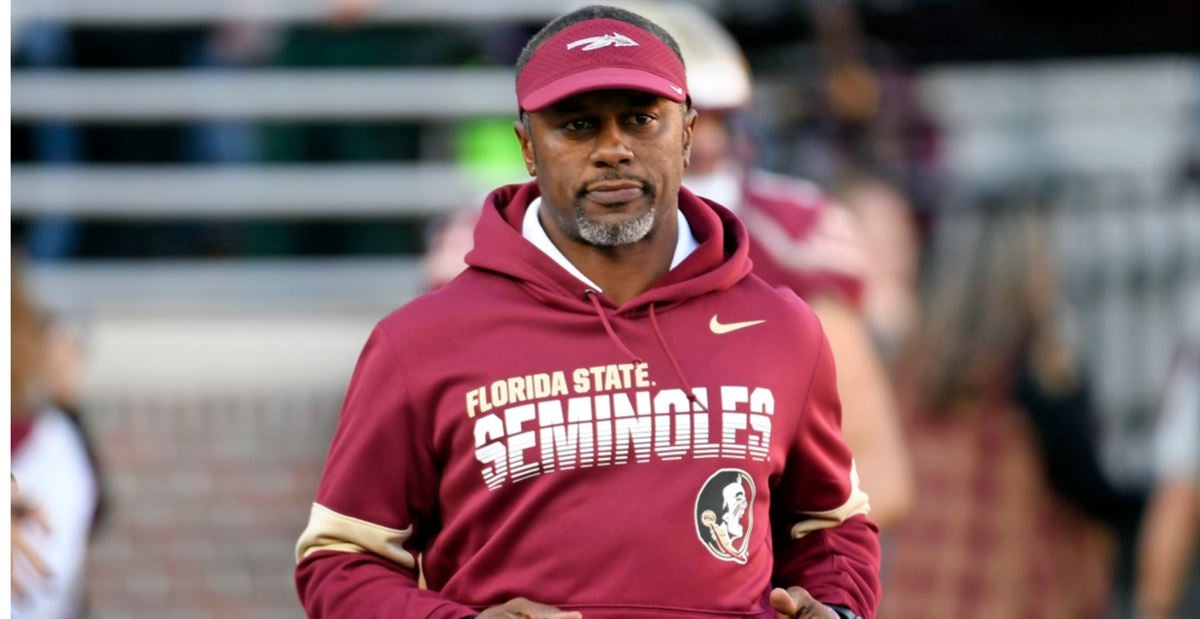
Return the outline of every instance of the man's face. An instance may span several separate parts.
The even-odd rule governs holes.
[[[647,237],[677,206],[677,193],[690,155],[691,137],[696,115],[681,104],[650,94],[628,90],[603,90],[576,95],[545,109],[528,115],[528,125],[518,121],[515,126],[529,173],[537,177],[542,198],[553,225],[567,237],[590,245],[610,247],[635,243]]]

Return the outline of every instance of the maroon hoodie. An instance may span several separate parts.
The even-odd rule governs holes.
[[[767,599],[772,586],[802,585],[817,599],[873,618],[878,598],[879,543],[842,436],[832,357],[817,319],[800,298],[752,276],[745,230],[730,212],[681,189],[679,202],[700,247],[648,290],[620,306],[580,282],[520,235],[522,215],[537,193],[536,183],[498,188],[486,202],[466,271],[443,288],[413,301],[377,324],[355,369],[309,523],[298,545],[297,587],[311,617],[468,617],[519,595],[595,618],[776,617]],[[417,589],[415,557],[420,554],[428,589]]]

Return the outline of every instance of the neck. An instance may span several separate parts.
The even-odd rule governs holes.
[[[605,295],[620,306],[645,291],[669,271],[677,243],[678,233],[677,218],[673,209],[662,218],[645,238],[633,244],[618,246],[596,246],[564,234],[544,213],[539,213],[539,220],[553,243],[575,267],[603,289]]]

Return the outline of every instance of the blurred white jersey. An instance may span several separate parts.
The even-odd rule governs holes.
[[[23,530],[24,535],[49,568],[52,576],[43,578],[33,572],[31,567],[18,559],[13,566],[27,588],[27,596],[21,600],[13,599],[10,606],[12,618],[69,619],[81,616],[86,553],[98,498],[97,482],[83,439],[76,425],[59,409],[47,409],[37,415],[28,434],[13,449],[11,460],[12,471],[22,495],[41,510],[49,524],[49,532],[34,523],[27,523]]]

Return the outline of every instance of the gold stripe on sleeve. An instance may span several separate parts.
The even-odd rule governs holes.
[[[338,513],[314,502],[310,515],[310,519],[297,544],[296,553],[297,564],[311,553],[321,550],[358,553],[369,552],[383,557],[410,569],[415,569],[416,563],[414,556],[402,546],[411,537],[413,530],[412,525],[402,530],[392,529],[363,520]]]
[[[807,518],[795,524],[791,529],[791,539],[799,539],[814,531],[836,527],[846,520],[854,516],[868,514],[870,510],[869,497],[860,487],[856,464],[852,462],[850,474],[851,486],[851,491],[847,501],[840,506],[831,510],[815,512],[801,512]]]

